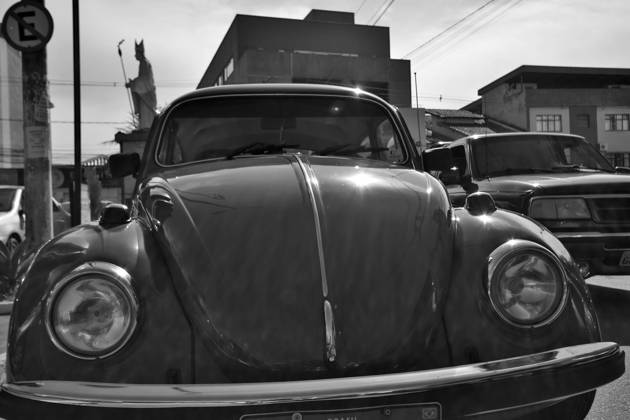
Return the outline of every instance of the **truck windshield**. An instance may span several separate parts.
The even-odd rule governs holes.
[[[169,113],[161,135],[157,159],[160,164],[171,165],[210,159],[232,159],[264,154],[301,152],[306,154],[348,156],[356,158],[381,160],[391,163],[401,163],[407,159],[399,135],[389,117],[387,110],[373,102],[356,98],[299,96],[263,96],[217,97],[191,100],[180,105]]]
[[[579,171],[600,171],[613,172],[614,170],[604,157],[595,150],[589,143],[582,139],[573,137],[548,135],[504,135],[506,136],[490,137],[473,140],[472,145],[473,165],[476,172],[476,177],[483,178],[511,174],[572,172]]]

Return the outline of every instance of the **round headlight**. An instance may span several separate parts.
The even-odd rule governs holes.
[[[544,325],[554,320],[562,309],[566,298],[565,272],[561,263],[555,255],[539,244],[523,240],[511,240],[497,248],[490,256],[488,264],[488,292],[492,305],[501,318],[513,325],[527,327]]]
[[[67,353],[79,358],[94,359],[108,356],[121,349],[131,336],[136,326],[138,303],[130,282],[131,277],[124,269],[109,263],[99,262],[90,262],[79,267],[61,280],[52,291],[47,302],[47,331],[56,346]]]

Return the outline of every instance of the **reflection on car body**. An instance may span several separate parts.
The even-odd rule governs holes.
[[[40,248],[24,278],[12,316],[7,357],[7,382],[2,386],[0,416],[33,418],[47,412],[62,417],[210,418],[291,419],[363,418],[373,416],[447,418],[498,412],[503,418],[519,415],[582,418],[590,407],[594,389],[623,374],[623,353],[615,343],[602,343],[589,293],[570,254],[550,232],[519,214],[495,209],[493,200],[484,194],[472,194],[464,208],[453,208],[443,185],[425,171],[398,110],[377,97],[360,90],[329,86],[268,84],[218,87],[198,90],[177,99],[156,119],[140,165],[137,155],[114,155],[109,161],[114,175],[138,174],[131,208],[115,203],[105,207],[99,222],[68,231]]]
[[[453,154],[455,168],[445,168],[436,175],[446,184],[455,205],[463,205],[466,196],[471,190],[488,192],[493,196],[498,206],[524,214],[538,221],[550,230],[560,239],[580,265],[583,275],[630,275],[630,175],[625,168],[613,168],[601,154],[583,138],[573,135],[550,133],[501,133],[497,134],[472,136],[457,140],[447,146]]]

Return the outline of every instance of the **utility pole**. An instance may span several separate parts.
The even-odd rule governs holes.
[[[46,44],[52,35],[53,22],[49,12],[45,9],[43,0],[32,0],[28,2],[18,2],[11,6],[7,11],[2,22],[2,34],[8,43],[22,52],[23,103],[24,175],[25,193],[23,204],[27,245],[30,249],[38,246],[52,237],[52,217],[51,156],[49,106],[46,55]]]

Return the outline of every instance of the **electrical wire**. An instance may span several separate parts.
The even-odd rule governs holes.
[[[130,124],[130,122],[120,121],[81,121],[81,124],[85,124],[88,125],[92,124],[101,125],[119,125]],[[58,120],[53,120],[49,123],[60,124],[74,124],[76,121]],[[24,120],[20,118],[0,118],[0,121],[20,122],[24,122]]]
[[[359,7],[356,9],[355,14],[359,14],[358,13],[365,4],[367,1],[368,0],[363,0]]]
[[[493,22],[520,3],[523,1],[521,0],[507,0],[507,3],[503,5],[498,5],[491,10],[488,10],[486,15],[478,21],[458,29],[457,31],[447,37],[439,40],[437,45],[428,46],[429,49],[424,51],[421,57],[414,58],[414,64],[422,63],[432,58],[437,54],[441,53],[451,44],[464,37],[468,37],[488,27]],[[419,50],[416,48],[416,55]]]
[[[386,3],[383,3],[379,9],[377,9],[377,11],[368,21],[368,25],[369,24],[373,26],[378,22],[391,6],[394,2],[396,0],[386,0]],[[377,16],[373,23],[369,23],[376,16]]]
[[[468,14],[456,22],[437,34],[432,37],[428,40],[412,50],[408,53],[402,57],[407,58],[416,53],[416,52],[430,44],[451,30],[469,19],[474,15],[478,13],[485,8],[498,0],[490,0],[485,3]]]
[[[189,88],[193,89],[198,83],[191,81],[158,81],[155,87],[164,88]],[[111,81],[83,81],[79,84],[84,87],[113,87],[118,88],[126,86],[121,82]],[[74,82],[72,80],[54,79],[48,79],[48,85],[53,86],[74,86]],[[6,79],[0,79],[0,83],[7,84],[21,84],[24,80],[17,78],[12,78]]]

